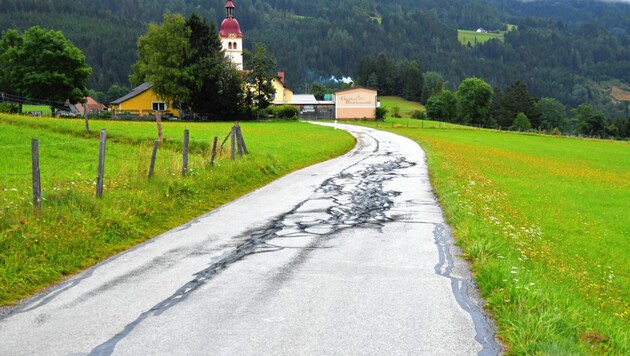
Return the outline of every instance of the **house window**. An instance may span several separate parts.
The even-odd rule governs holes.
[[[164,102],[153,102],[152,105],[152,110],[155,111],[164,111],[166,110],[166,106]]]

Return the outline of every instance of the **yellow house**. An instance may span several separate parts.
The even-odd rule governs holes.
[[[114,116],[126,114],[137,115],[141,116],[148,115],[155,115],[159,111],[166,116],[180,116],[179,110],[168,107],[164,101],[159,100],[157,96],[152,89],[152,84],[147,82],[146,82],[135,88],[128,94],[116,100],[111,103],[111,109]]]
[[[278,72],[277,77],[273,78],[272,82],[273,88],[274,86],[275,92],[274,98],[271,103],[275,105],[280,105],[289,102],[293,100],[293,91],[287,87],[286,88],[285,81],[285,72]]]

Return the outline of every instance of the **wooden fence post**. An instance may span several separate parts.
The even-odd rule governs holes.
[[[242,130],[240,126],[238,126],[238,134],[239,142],[245,154],[249,154],[249,152],[245,143],[245,142],[244,138],[242,134]]]
[[[236,140],[236,131],[235,127],[233,127],[230,135],[231,137],[231,160],[235,160]]]
[[[235,132],[237,147],[237,149],[239,157],[242,157],[243,155],[243,147],[241,135],[239,126],[235,126],[234,128]]]
[[[106,129],[101,129],[100,136],[100,145],[99,154],[98,171],[96,193],[97,198],[101,198],[103,193],[104,179],[105,158],[106,144]]]
[[[154,170],[156,158],[159,142],[158,140],[154,140],[151,158],[150,166],[149,171],[148,178],[151,179],[154,173]]]
[[[183,159],[182,176],[186,176],[188,168],[188,161],[189,141],[189,131],[187,128],[184,132],[183,154]]]
[[[211,160],[211,165],[214,165],[215,160],[217,152],[218,138],[216,135],[214,138],[212,149]]]
[[[33,194],[33,204],[36,209],[41,209],[41,182],[39,160],[39,143],[38,139],[32,139],[32,172]]]
[[[157,126],[158,140],[161,141],[163,140],[162,121],[161,120],[161,113],[162,112],[158,111],[156,113],[156,122]]]
[[[90,134],[89,122],[87,104],[87,99],[86,97],[86,101],[83,105],[84,109],[84,113],[85,125],[87,134]]]

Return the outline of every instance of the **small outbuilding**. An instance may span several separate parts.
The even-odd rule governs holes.
[[[346,90],[339,91],[334,93],[333,98],[335,105],[335,118],[339,120],[366,119],[364,120],[376,120],[376,109],[378,106],[377,91],[372,89],[357,86]]]

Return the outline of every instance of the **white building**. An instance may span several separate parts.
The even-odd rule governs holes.
[[[221,24],[219,34],[223,49],[232,62],[239,70],[243,70],[243,33],[241,32],[239,23],[235,18],[233,0],[228,0],[225,6],[226,10],[226,17]]]

